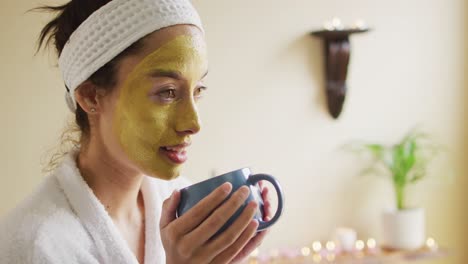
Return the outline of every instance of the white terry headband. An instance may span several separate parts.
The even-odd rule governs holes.
[[[76,112],[76,104],[74,96],[75,89],[99,69],[131,45],[143,37],[159,29],[174,25],[187,24],[195,25],[203,31],[202,23],[198,14],[189,0],[112,0],[89,16],[72,34],[63,49],[59,58],[59,66],[67,89],[66,100],[68,106],[72,112]]]

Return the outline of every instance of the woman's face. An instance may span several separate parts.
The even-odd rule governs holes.
[[[112,126],[108,128],[113,136],[109,143],[119,145],[112,148],[121,149],[125,156],[125,160],[133,165],[145,174],[163,179],[172,179],[178,176],[180,167],[187,159],[186,149],[191,141],[191,136],[200,131],[200,122],[197,107],[197,102],[204,90],[203,79],[207,72],[208,67],[205,42],[201,33],[197,28],[190,26],[176,26],[155,32],[145,39],[143,51],[138,55],[123,59],[118,74],[119,83],[115,94],[111,96],[112,110],[108,118]]]

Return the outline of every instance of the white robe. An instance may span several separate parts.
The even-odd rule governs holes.
[[[35,192],[4,218],[0,220],[0,264],[52,263],[63,264],[67,263],[106,264],[138,264],[137,260],[103,206],[83,179],[76,165],[76,152],[72,152],[66,156],[64,160],[54,173],[46,178]],[[145,206],[145,264],[160,264],[165,263],[165,254],[160,237],[159,223],[163,200],[170,196],[174,189],[179,189],[188,185],[188,181],[182,177],[171,181],[165,181],[145,176],[141,189]]]

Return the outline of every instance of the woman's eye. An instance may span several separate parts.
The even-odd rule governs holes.
[[[175,90],[173,89],[166,89],[168,90],[164,90],[158,93],[158,97],[159,96],[163,99],[174,99],[176,97],[175,92]]]
[[[194,93],[194,97],[197,98],[201,98],[202,96],[202,95],[207,88],[205,87],[198,87],[195,91]]]

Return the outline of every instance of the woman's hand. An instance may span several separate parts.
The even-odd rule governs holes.
[[[264,233],[254,238],[258,224],[253,218],[258,206],[256,202],[250,202],[233,224],[213,239],[213,235],[217,232],[245,201],[249,194],[249,188],[245,186],[240,188],[224,203],[220,206],[230,193],[233,186],[229,183],[225,183],[216,189],[181,217],[176,218],[176,210],[180,200],[180,192],[176,191],[164,202],[160,224],[162,242],[166,253],[166,264],[195,263],[229,263],[234,259],[239,260],[248,255],[263,238]]]
[[[257,247],[261,245],[262,241],[269,232],[269,228],[256,234],[246,245],[235,257],[232,261],[234,263],[240,262],[250,255]],[[269,221],[273,215],[271,204],[271,197],[269,193],[269,189],[263,185],[263,181],[260,181],[259,184],[261,189],[262,197],[264,204],[263,208],[264,210],[264,221]]]

